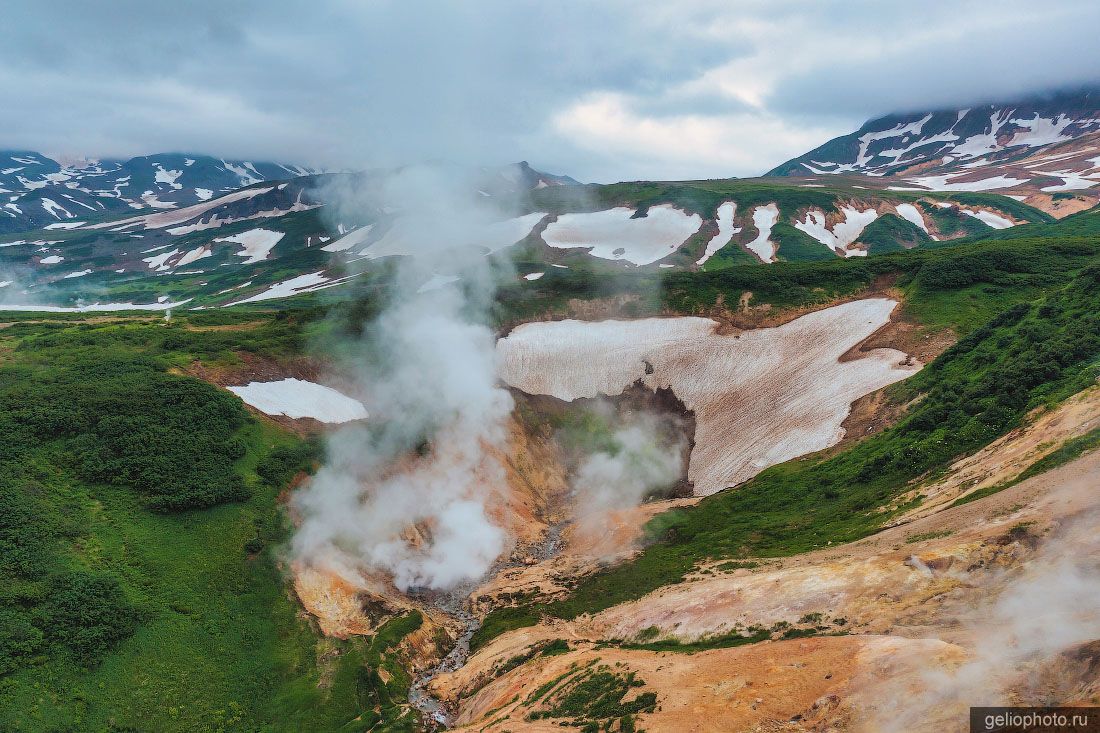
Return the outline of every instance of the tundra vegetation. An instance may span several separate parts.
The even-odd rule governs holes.
[[[343,302],[318,307],[312,298],[238,311],[184,313],[170,322],[144,315],[5,315],[0,334],[0,628],[0,730],[329,731],[413,729],[417,723],[404,698],[410,681],[398,648],[423,620],[416,614],[393,618],[369,638],[325,639],[301,612],[280,568],[280,549],[289,527],[278,499],[296,475],[316,465],[318,444],[249,414],[236,398],[190,375],[197,361],[205,369],[231,368],[249,355],[277,361],[298,356],[319,332],[357,330],[386,296],[381,276]],[[529,598],[490,613],[472,645],[548,616],[573,619],[677,581],[701,563],[720,561],[723,568],[752,567],[755,558],[788,555],[869,535],[907,506],[898,501],[912,479],[942,471],[954,458],[990,443],[1036,406],[1055,403],[1097,378],[1100,359],[1100,212],[1086,212],[1052,223],[1023,211],[1035,224],[858,259],[747,265],[716,255],[705,272],[651,273],[610,279],[595,268],[552,269],[539,280],[502,288],[493,315],[500,327],[563,307],[570,301],[646,292],[631,305],[637,313],[706,313],[751,291],[750,305],[779,309],[815,306],[889,286],[904,299],[903,317],[925,333],[951,329],[960,340],[917,375],[887,390],[890,401],[908,407],[895,426],[839,452],[810,456],[773,467],[736,490],[721,492],[695,506],[658,515],[647,526],[650,545],[632,560],[579,580],[567,595],[552,600]],[[531,714],[627,730],[654,702],[635,679],[611,669],[579,670],[557,690],[546,690]],[[719,205],[730,193],[710,182],[670,192],[688,210]],[[699,648],[747,643],[774,633],[750,630],[732,637],[702,640]],[[1065,461],[1098,442],[1092,433],[1044,460]],[[644,648],[692,651],[653,637],[628,642]],[[792,192],[812,204],[819,188]],[[626,193],[604,186],[608,204]],[[761,203],[775,200],[775,191],[760,191]],[[558,645],[539,650],[544,656],[564,652]]]

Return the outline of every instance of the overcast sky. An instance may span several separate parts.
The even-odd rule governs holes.
[[[590,181],[752,176],[886,112],[960,104],[1100,81],[1100,3],[1093,0],[884,2],[880,0],[791,1],[693,0],[571,2],[567,0],[331,0],[55,2],[8,0],[0,21],[0,145],[58,154],[109,157],[173,151],[280,160],[340,168],[374,166],[434,159],[491,164],[527,159],[536,167]]]

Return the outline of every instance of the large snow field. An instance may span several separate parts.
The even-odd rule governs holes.
[[[329,387],[303,380],[290,378],[273,382],[253,382],[246,385],[227,387],[246,403],[266,414],[286,416],[294,419],[311,418],[328,423],[341,423],[368,418],[368,414],[362,403]]]
[[[736,202],[725,202],[718,206],[716,220],[720,231],[707,244],[703,255],[695,264],[702,265],[716,253],[730,242],[734,234],[738,233],[742,230],[734,225]]]
[[[779,210],[776,204],[772,203],[765,206],[757,206],[753,213],[753,220],[758,232],[757,237],[745,246],[753,252],[765,263],[775,262],[776,246],[770,239],[772,228],[778,220]]]
[[[633,219],[634,208],[622,207],[587,213],[562,214],[544,230],[542,237],[547,245],[560,249],[587,248],[592,255],[603,259],[628,261],[636,265],[651,264],[674,252],[701,227],[702,218],[695,214],[690,215],[668,203],[649,208],[647,216]]]
[[[920,365],[904,365],[905,354],[888,348],[859,353],[856,359],[840,361],[843,354],[886,324],[897,302],[887,299],[864,299],[813,312],[781,326],[725,335],[717,333],[718,322],[698,317],[657,318],[590,322],[571,320],[529,323],[519,326],[497,344],[499,377],[507,384],[530,394],[549,394],[564,400],[618,394],[638,380],[650,388],[670,388],[696,416],[695,446],[690,459],[689,475],[699,496],[744,482],[769,466],[833,445],[843,437],[842,423],[855,399],[913,374]]]

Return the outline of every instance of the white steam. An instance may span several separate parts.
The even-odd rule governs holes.
[[[575,511],[575,531],[585,538],[596,538],[609,529],[614,513],[637,506],[653,491],[670,486],[680,478],[683,470],[683,434],[679,431],[670,431],[666,419],[651,413],[638,413],[629,417],[625,423],[614,430],[604,449],[589,454],[580,464],[573,479]]]
[[[871,716],[863,729],[881,731],[937,730],[938,721],[963,720],[969,706],[1073,704],[1073,699],[1049,698],[1035,684],[1044,665],[1056,663],[1059,654],[1100,638],[1100,516],[1094,513],[1078,518],[1046,540],[1037,553],[988,605],[975,609],[962,628],[969,657],[960,665],[949,670],[927,660],[910,660],[920,666],[916,678],[887,681],[870,689]]]
[[[486,500],[504,480],[504,469],[495,457],[507,440],[506,422],[514,404],[508,392],[496,385],[495,336],[483,322],[493,289],[493,263],[478,244],[478,233],[496,213],[480,209],[465,182],[437,168],[410,168],[394,175],[370,195],[383,201],[364,201],[360,190],[327,190],[339,217],[358,206],[395,211],[417,256],[396,258],[393,293],[387,307],[365,331],[344,367],[360,382],[361,397],[372,417],[367,425],[350,426],[329,436],[326,464],[293,501],[302,521],[292,543],[296,559],[354,576],[379,570],[390,575],[399,590],[420,586],[443,590],[482,576],[508,547],[508,535],[490,518]],[[425,290],[422,284],[441,273],[461,278]]]

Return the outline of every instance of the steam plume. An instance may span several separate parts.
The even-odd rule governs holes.
[[[684,434],[666,423],[666,419],[650,412],[634,413],[613,431],[604,448],[591,453],[580,463],[573,480],[575,507],[575,531],[582,537],[595,539],[608,529],[606,525],[612,513],[637,506],[653,491],[671,485],[681,477]]]
[[[934,664],[918,670],[916,691],[903,680],[894,680],[875,687],[869,693],[875,708],[865,730],[898,731],[937,729],[937,721],[962,720],[969,706],[1072,704],[1072,700],[1046,700],[1031,684],[1041,666],[1052,662],[1057,655],[1085,642],[1100,639],[1100,537],[1096,532],[1100,516],[1093,512],[1079,517],[1054,532],[997,597],[966,619],[964,629],[971,641],[969,658],[955,669],[946,670]]]
[[[385,571],[401,591],[416,586],[445,589],[482,576],[508,545],[506,533],[493,522],[485,505],[489,488],[503,482],[503,467],[491,456],[506,440],[505,422],[514,404],[509,393],[496,385],[495,338],[485,323],[497,265],[479,244],[479,233],[501,214],[476,202],[476,189],[465,177],[438,167],[416,167],[391,175],[378,190],[347,189],[325,191],[338,217],[356,209],[395,212],[403,246],[416,255],[398,257],[391,299],[379,317],[366,328],[345,366],[358,381],[372,420],[366,426],[349,426],[329,438],[325,465],[294,500],[303,520],[292,544],[296,558],[352,575],[364,570]],[[439,273],[459,278],[430,288],[423,285]]]

